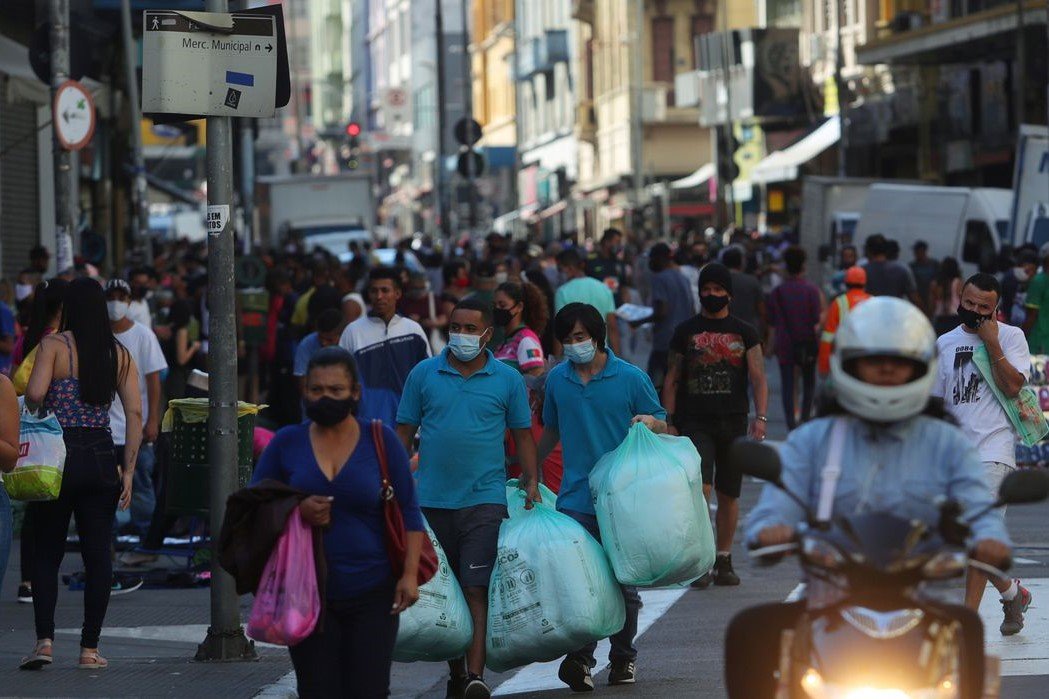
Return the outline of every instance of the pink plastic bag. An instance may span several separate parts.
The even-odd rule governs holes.
[[[293,646],[304,640],[313,632],[320,614],[320,607],[311,529],[305,524],[297,506],[288,518],[284,531],[273,550],[263,572],[254,600],[246,632],[254,640],[277,645]]]

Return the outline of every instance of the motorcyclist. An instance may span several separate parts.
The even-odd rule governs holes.
[[[944,495],[959,503],[963,512],[973,513],[991,504],[981,462],[970,441],[946,416],[939,401],[929,399],[937,362],[934,332],[924,314],[906,300],[880,296],[856,307],[839,329],[831,362],[831,395],[820,417],[796,429],[779,448],[784,485],[816,510],[833,426],[839,417],[848,421],[840,459],[842,469],[834,492],[833,513],[890,512],[899,517],[920,520],[935,528],[941,515],[935,502]],[[730,623],[726,639],[726,677],[730,699],[761,699],[774,696],[781,631],[793,627],[805,607],[805,602],[765,605],[745,610]],[[748,524],[747,540],[750,547],[764,547],[791,542],[807,514],[778,488],[767,484]],[[958,605],[940,605],[943,610],[961,623],[964,638],[962,687],[965,697],[983,696],[982,623],[975,613]],[[993,510],[971,522],[972,557],[999,568],[1010,559],[1010,546],[1002,515]]]

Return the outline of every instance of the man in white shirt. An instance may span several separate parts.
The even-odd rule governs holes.
[[[937,344],[939,359],[938,374],[932,393],[943,399],[947,410],[973,440],[985,465],[988,485],[995,495],[1006,474],[1015,468],[1016,432],[1002,406],[973,361],[973,354],[981,345],[986,349],[993,379],[1000,392],[1010,399],[1017,396],[1030,374],[1031,360],[1025,336],[1020,328],[998,323],[995,316],[1001,297],[1001,287],[995,276],[982,273],[970,277],[963,287],[958,314],[962,324],[939,338]],[[1001,593],[1005,619],[1000,628],[1002,635],[1014,635],[1023,628],[1023,616],[1032,601],[1031,593],[1016,580],[991,578],[991,582]],[[988,578],[983,572],[970,568],[966,586],[966,606],[978,610]]]
[[[128,318],[133,321],[151,329],[153,325],[152,315],[148,299],[151,279],[149,271],[143,268],[136,268],[129,274],[131,293],[131,299],[129,305]]]
[[[127,317],[131,296],[130,284],[121,279],[111,279],[106,286],[107,308],[114,336],[128,351],[134,360],[139,376],[139,385],[141,394],[144,434],[134,473],[132,502],[130,507],[132,522],[143,536],[150,525],[156,503],[153,476],[154,457],[153,444],[157,439],[162,414],[160,373],[168,367],[158,340],[151,329]],[[113,400],[109,411],[110,427],[117,450],[117,463],[122,463],[123,440],[125,428],[125,415],[120,400]]]
[[[370,312],[347,326],[338,343],[354,355],[363,389],[358,415],[362,420],[379,419],[391,427],[396,425],[396,415],[406,379],[417,363],[431,356],[427,335],[418,323],[396,313],[397,305],[402,295],[402,283],[399,269],[376,266],[369,274],[367,291],[371,308]]]

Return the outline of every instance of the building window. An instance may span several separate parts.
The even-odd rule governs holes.
[[[655,82],[670,83],[667,95],[667,106],[674,106],[674,96],[672,87],[674,82],[675,63],[674,56],[674,17],[656,17],[651,20],[652,58],[652,77]]]

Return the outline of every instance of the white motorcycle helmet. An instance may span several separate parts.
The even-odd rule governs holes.
[[[936,336],[926,316],[911,303],[892,297],[875,297],[860,304],[850,312],[836,333],[834,351],[830,360],[830,374],[836,399],[843,408],[861,418],[875,422],[888,423],[900,421],[922,413],[927,404],[937,372]],[[898,386],[878,386],[864,382],[845,370],[850,361],[864,357],[900,357],[913,361],[919,368],[918,374],[911,382]]]

